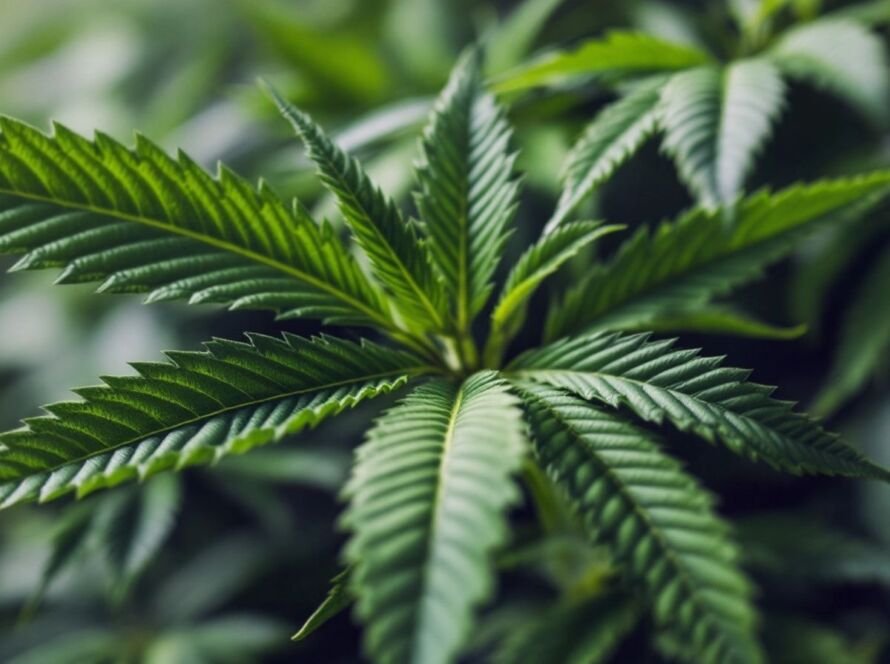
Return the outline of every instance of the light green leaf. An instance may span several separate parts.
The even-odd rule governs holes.
[[[104,280],[99,290],[114,292],[149,292],[149,301],[188,298],[193,302],[217,302],[236,308],[274,309],[286,317],[314,317],[334,322],[393,327],[387,304],[363,276],[356,262],[328,228],[317,226],[301,206],[287,207],[265,186],[256,189],[221,166],[217,179],[208,175],[182,153],[175,161],[144,137],[138,136],[136,150],[129,150],[101,133],[91,142],[57,124],[51,137],[9,118],[0,118],[0,252],[25,254],[16,269],[65,267],[59,281],[69,283]]]
[[[496,74],[519,64],[522,58],[526,56],[536,37],[548,19],[565,0],[523,0],[492,32],[486,43],[486,68],[489,73]]]
[[[282,114],[291,124],[304,143],[310,157],[316,164],[323,183],[336,197],[344,218],[370,260],[375,277],[396,296],[396,303],[406,318],[406,323],[421,330],[441,330],[445,327],[444,312],[444,297],[440,284],[435,277],[427,249],[421,242],[414,224],[405,221],[394,202],[380,191],[368,178],[358,161],[351,157],[332,142],[310,116],[290,105],[272,89],[268,88]]]
[[[847,179],[827,180],[807,185],[796,185],[779,192],[760,191],[739,202],[730,223],[722,223],[723,211],[694,210],[674,222],[664,222],[653,231],[645,226],[624,243],[611,262],[597,265],[550,310],[546,326],[547,338],[552,339],[585,330],[640,328],[656,317],[679,310],[690,311],[760,275],[765,266],[793,250],[806,233],[827,224],[840,224],[865,212],[890,190],[890,172],[878,171],[871,174]]]
[[[855,21],[840,18],[825,18],[793,29],[783,35],[770,50],[769,57],[787,74],[822,87],[846,100],[873,122],[882,123],[888,119],[887,107],[890,100],[890,66],[884,44],[879,37]]]
[[[516,398],[493,372],[475,374],[459,387],[443,381],[427,383],[379,419],[361,450],[347,492],[351,502],[344,520],[353,533],[346,554],[353,567],[352,585],[357,596],[357,612],[365,626],[365,646],[369,656],[377,662],[427,664],[453,662],[472,627],[473,609],[490,595],[492,584],[490,554],[506,537],[505,509],[519,496],[510,476],[517,471],[524,448],[522,415]]]
[[[724,67],[703,67],[674,75],[663,88],[658,120],[665,132],[664,149],[676,162],[681,176],[702,204],[711,207],[734,203],[742,192],[744,181],[756,154],[771,133],[772,126],[782,107],[785,87],[776,67],[765,59],[738,60]]]
[[[851,297],[852,301],[844,317],[840,342],[826,384],[820,393],[813,408],[818,413],[829,414],[841,406],[857,392],[876,373],[890,365],[886,360],[890,344],[890,294],[887,289],[890,284],[890,248],[878,256],[876,263],[869,269],[859,290]]]
[[[629,331],[674,332],[687,332],[728,335],[744,337],[781,340],[797,339],[807,332],[807,326],[803,324],[791,327],[776,326],[759,320],[748,315],[725,307],[711,305],[706,307],[685,311],[680,310],[673,313],[667,311],[650,319],[638,326],[623,328]]]
[[[497,304],[492,314],[492,329],[485,355],[490,366],[498,366],[502,349],[520,329],[525,319],[527,302],[543,281],[558,270],[563,264],[575,256],[583,248],[603,236],[623,229],[623,226],[615,225],[603,226],[598,222],[577,222],[566,224],[544,236],[521,256],[507,277]]]
[[[636,75],[685,69],[710,62],[711,58],[705,53],[690,46],[671,43],[644,33],[636,32],[613,31],[601,38],[586,41],[573,50],[551,53],[498,77],[494,86],[497,92],[503,93],[520,91],[535,87],[555,84],[574,77],[600,73],[611,73]]]
[[[349,570],[345,569],[332,580],[332,584],[327,596],[319,606],[292,637],[292,641],[302,641],[312,634],[321,626],[349,606],[354,601],[349,589]]]
[[[793,403],[772,399],[773,388],[747,382],[748,371],[720,366],[720,358],[700,357],[697,350],[673,350],[673,341],[649,341],[647,335],[625,335],[606,333],[562,341],[527,353],[510,364],[511,374],[556,386],[598,403],[628,410],[643,420],[661,425],[666,421],[681,431],[696,435],[711,443],[720,442],[736,453],[754,460],[762,459],[774,467],[794,473],[819,473],[890,481],[890,471],[872,462],[857,450],[804,415],[793,411]]]

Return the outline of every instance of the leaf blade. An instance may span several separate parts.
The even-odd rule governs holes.
[[[345,554],[353,565],[358,614],[365,623],[365,646],[369,654],[378,661],[434,664],[452,661],[469,631],[472,611],[489,593],[492,581],[488,561],[491,550],[505,537],[504,509],[518,496],[510,476],[518,467],[524,447],[518,400],[492,371],[473,375],[459,388],[439,380],[425,384],[379,420],[360,452],[347,492],[351,502],[344,520],[353,534]],[[394,566],[401,571],[395,584],[386,572]],[[472,503],[473,510],[461,509]]]
[[[605,543],[621,563],[630,579],[642,586],[657,624],[682,638],[693,662],[758,662],[763,660],[754,632],[756,614],[751,601],[751,586],[737,565],[738,553],[725,524],[713,513],[711,497],[669,457],[662,454],[650,435],[610,413],[591,406],[557,388],[521,383],[533,432],[534,451],[555,482],[563,488],[580,514],[586,532],[593,541]]]
[[[332,416],[362,400],[400,387],[409,377],[425,371],[424,365],[411,355],[366,342],[362,344],[326,337],[311,340],[292,336],[278,338],[253,336],[250,343],[217,340],[209,343],[205,352],[168,353],[171,362],[134,364],[139,376],[105,377],[105,386],[79,389],[82,402],[62,402],[46,408],[50,414],[27,420],[25,427],[0,435],[0,508],[35,499],[42,502],[76,490],[79,496],[134,478],[143,479],[163,470],[208,462],[278,440]]]

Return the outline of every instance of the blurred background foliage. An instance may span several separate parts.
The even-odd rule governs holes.
[[[96,127],[126,142],[135,128],[171,150],[181,148],[210,168],[220,159],[252,179],[262,175],[283,193],[300,195],[320,216],[336,217],[287,128],[254,84],[258,76],[267,78],[331,129],[341,144],[361,157],[377,182],[407,203],[418,129],[461,47],[478,37],[487,44],[489,73],[496,78],[537,52],[572,44],[614,28],[633,28],[728,55],[739,47],[739,26],[766,10],[781,25],[832,12],[856,17],[886,41],[890,2],[588,0],[469,1],[465,0],[0,0],[0,111],[46,128],[55,119],[89,135]],[[262,450],[221,465],[48,508],[20,508],[0,515],[0,661],[36,664],[103,662],[174,663],[280,661],[353,662],[359,645],[347,612],[301,643],[288,640],[317,606],[338,569],[337,490],[368,415],[361,411],[290,444]],[[676,441],[676,451],[721,499],[722,511],[737,522],[749,568],[760,585],[766,643],[776,662],[887,662],[890,612],[890,494],[885,487],[817,479],[795,480],[744,462],[720,463],[710,450]],[[690,342],[731,356],[735,365],[758,367],[756,380],[785,386],[780,395],[816,405],[876,459],[890,465],[890,329],[882,344],[849,336],[886,304],[890,277],[890,210],[886,205],[841,233],[825,231],[737,298],[747,309],[776,324],[809,326],[804,338],[788,341],[693,336]],[[130,297],[97,298],[83,287],[50,288],[50,274],[12,273],[0,281],[0,414],[4,428],[102,374],[126,371],[125,359],[156,359],[164,348],[193,348],[211,335],[233,337],[239,329],[274,330],[270,316],[164,304],[147,307]],[[633,607],[610,596],[608,562],[575,541],[543,551],[521,538],[503,556],[500,601],[478,628],[477,661],[589,662],[595,637],[589,625],[633,624]],[[774,135],[753,172],[751,188],[890,165],[890,133],[836,99],[796,83]],[[554,205],[562,160],[581,129],[614,95],[607,84],[587,79],[508,97],[527,181],[519,220],[523,242],[538,233]],[[669,162],[651,143],[600,190],[585,212],[631,226],[672,215],[692,203]],[[852,378],[832,374],[835,354],[875,345]],[[644,661],[643,627],[614,654],[615,661]],[[549,642],[554,622],[571,626],[572,638]],[[499,635],[505,644],[495,656],[490,649]],[[312,333],[312,326],[289,324],[288,329]]]

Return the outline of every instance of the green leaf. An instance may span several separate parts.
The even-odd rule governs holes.
[[[104,386],[76,389],[83,401],[58,403],[47,407],[48,415],[25,420],[25,427],[0,435],[0,509],[27,500],[47,501],[76,489],[79,496],[135,478],[142,479],[166,469],[213,462],[226,455],[242,453],[313,425],[369,397],[392,390],[425,368],[414,356],[365,342],[361,344],[325,337],[310,340],[289,335],[282,339],[253,335],[248,343],[220,340],[209,342],[205,352],[168,352],[171,362],[133,364],[138,376],[106,377]]]
[[[721,442],[736,453],[755,460],[762,459],[774,467],[796,473],[819,473],[890,480],[890,472],[868,460],[863,454],[803,415],[792,410],[793,404],[771,398],[772,388],[747,382],[748,371],[720,366],[720,358],[700,357],[697,350],[673,350],[673,341],[648,341],[648,335],[626,335],[605,333],[559,342],[527,353],[512,363],[510,369],[514,375],[560,387],[590,400],[616,408],[625,408],[644,420],[658,424],[668,422],[681,431],[696,435],[711,443]]]
[[[405,221],[394,202],[383,194],[369,179],[358,162],[336,146],[310,116],[290,105],[273,90],[268,88],[283,116],[288,120],[304,143],[310,158],[316,163],[322,182],[335,195],[344,218],[370,260],[374,274],[396,297],[396,303],[411,325],[424,330],[441,330],[445,325],[444,314],[444,297],[441,287],[434,274],[428,251],[420,241],[414,225]]]
[[[685,69],[710,62],[711,58],[705,53],[687,45],[674,44],[641,32],[612,31],[604,37],[586,41],[571,51],[559,51],[541,57],[498,78],[494,86],[497,92],[503,93],[520,91],[535,87],[555,84],[573,77],[599,73],[642,74]]]
[[[171,476],[159,476],[128,495],[117,493],[108,494],[107,499],[100,504],[96,516],[98,529],[102,534],[102,543],[111,574],[114,593],[120,598],[127,590],[129,586],[152,561],[166,542],[173,529],[181,502],[181,488],[178,478]]]
[[[493,287],[491,279],[501,257],[508,234],[508,226],[517,205],[517,182],[511,178],[515,156],[508,151],[511,132],[502,110],[482,88],[479,51],[470,50],[459,61],[436,104],[429,123],[424,131],[417,173],[420,189],[416,199],[421,218],[428,233],[430,254],[441,275],[453,309],[452,313],[458,330],[466,330],[475,314],[485,305]]]
[[[221,166],[217,178],[209,176],[181,152],[175,161],[141,135],[134,151],[99,133],[92,142],[57,124],[51,137],[9,118],[0,118],[0,253],[26,253],[15,269],[65,267],[59,282],[74,283],[103,280],[100,290],[112,292],[149,292],[149,301],[188,298],[193,302],[217,302],[236,308],[263,308],[278,311],[285,317],[314,317],[332,322],[393,327],[387,304],[329,228],[317,226],[300,205],[286,206],[265,186],[256,189]]]
[[[257,578],[269,565],[271,545],[255,532],[237,532],[209,542],[201,550],[185,559],[180,558],[178,566],[161,579],[158,587],[150,598],[151,613],[170,625],[182,625],[193,624],[206,615],[216,615],[236,597],[245,592]],[[287,643],[287,628],[279,636],[282,643]]]
[[[568,493],[592,541],[608,546],[630,580],[643,587],[656,624],[681,638],[690,652],[689,661],[706,663],[763,661],[754,634],[756,618],[749,584],[737,565],[738,553],[725,524],[714,514],[711,497],[671,458],[663,454],[649,432],[626,423],[615,414],[596,408],[556,388],[523,383],[535,453],[555,482]]]
[[[550,16],[554,13],[565,0],[523,0],[494,30],[487,40],[485,49],[487,69],[490,73],[497,73],[518,64],[527,53]]]
[[[594,600],[580,601],[561,600],[544,606],[528,615],[509,621],[503,640],[490,660],[495,664],[593,664],[606,661],[621,641],[639,620],[639,608],[631,601],[613,596]]]
[[[437,664],[453,661],[471,629],[473,609],[490,595],[492,583],[489,555],[506,537],[505,509],[519,496],[511,477],[518,469],[524,449],[523,423],[518,399],[509,393],[507,385],[490,371],[473,375],[460,387],[440,380],[425,384],[378,420],[361,449],[347,492],[351,502],[344,520],[353,533],[346,555],[353,567],[353,587],[358,597],[358,613],[365,625],[365,645],[369,656],[377,662]]]
[[[787,75],[810,82],[846,100],[873,122],[884,123],[888,117],[887,105],[890,100],[890,65],[882,40],[859,23],[847,19],[825,18],[793,29],[784,34],[770,50],[769,56]]]
[[[886,361],[887,353],[890,348],[890,298],[887,293],[890,282],[890,249],[886,249],[868,271],[857,293],[852,297],[852,301],[844,317],[840,340],[835,358],[824,388],[820,393],[813,408],[817,412],[823,414],[832,413],[856,393],[875,373],[888,366]]]
[[[544,232],[550,232],[565,220],[586,197],[605,181],[629,158],[637,151],[649,135],[655,132],[660,91],[666,80],[662,77],[655,77],[642,82],[624,97],[603,109],[587,127],[568,155],[562,175],[563,187],[555,212],[547,224]]]
[[[808,584],[848,584],[877,583],[890,588],[890,554],[883,545],[831,526],[822,521],[796,512],[774,513],[743,519],[738,528],[740,541],[744,543],[748,565],[753,569],[784,581],[798,580]]]
[[[808,185],[796,185],[776,193],[761,191],[746,198],[737,205],[731,223],[722,223],[722,211],[693,210],[674,222],[664,222],[653,231],[645,226],[624,243],[610,263],[596,266],[549,311],[545,334],[551,339],[586,330],[640,328],[648,321],[666,313],[692,310],[760,275],[765,266],[793,250],[805,234],[821,225],[836,224],[861,215],[887,193],[890,182],[890,172],[879,171],[861,177],[823,181]]]
[[[285,626],[280,622],[261,615],[241,614],[227,614],[184,627],[174,628],[163,632],[150,643],[142,659],[142,664],[232,664],[261,661],[264,655],[280,650],[287,632]]]
[[[492,329],[485,355],[490,366],[497,366],[503,348],[521,327],[525,319],[527,302],[541,283],[586,246],[603,236],[623,229],[623,226],[615,225],[603,226],[598,222],[587,221],[567,224],[544,236],[521,256],[507,277],[497,304],[492,314]]]
[[[345,569],[332,580],[331,587],[326,598],[304,623],[296,634],[292,636],[292,641],[302,641],[312,634],[321,626],[349,606],[353,600],[352,595],[349,591],[349,570]]]
[[[703,67],[674,75],[663,88],[658,120],[665,132],[664,149],[676,162],[681,176],[702,204],[711,207],[733,203],[742,193],[744,181],[756,154],[771,133],[772,126],[783,105],[785,87],[776,67],[763,58],[736,61],[724,67]]]
[[[666,312],[647,321],[639,327],[628,326],[627,331],[674,332],[688,332],[725,335],[778,340],[788,340],[800,338],[807,332],[807,326],[803,324],[791,327],[776,326],[751,317],[746,314],[725,307],[712,305],[687,311]]]

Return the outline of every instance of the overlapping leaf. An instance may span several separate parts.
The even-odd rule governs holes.
[[[442,381],[427,383],[378,420],[360,454],[347,491],[351,501],[345,519],[353,534],[346,553],[353,566],[353,580],[358,596],[358,613],[365,625],[365,648],[374,661],[389,663],[440,664],[453,661],[470,630],[473,608],[490,593],[492,582],[488,555],[505,537],[504,509],[518,496],[510,476],[517,469],[524,449],[522,417],[517,398],[509,393],[505,383],[490,372],[472,375],[461,387]]]
[[[520,328],[525,319],[527,302],[541,283],[577,254],[583,248],[604,235],[620,230],[622,226],[615,225],[603,226],[597,222],[576,222],[567,224],[544,236],[521,256],[507,277],[500,298],[492,313],[492,326],[486,354],[490,365],[495,366],[500,363],[500,353],[505,345]]]
[[[784,96],[784,85],[776,67],[764,59],[738,60],[724,67],[703,67],[675,74],[663,88],[658,121],[665,130],[664,148],[676,161],[680,174],[702,203],[712,207],[733,202],[738,198],[754,156],[771,132],[773,122],[781,109]]]
[[[843,18],[825,18],[792,29],[782,36],[770,50],[769,56],[785,72],[793,77],[809,81],[834,93],[848,101],[873,121],[882,122],[887,120],[887,105],[890,100],[890,64],[882,41],[858,22]]]
[[[359,267],[329,229],[317,226],[301,206],[287,207],[266,187],[254,188],[223,167],[214,179],[181,153],[176,161],[140,135],[134,151],[99,133],[92,143],[57,124],[51,138],[20,122],[0,117],[0,252],[25,254],[17,268],[65,267],[60,282],[104,281],[100,289],[115,292],[148,292],[151,301],[188,297],[195,302],[220,302],[234,307],[269,308],[289,316],[307,316],[339,322],[392,326],[387,304],[361,274]]]
[[[515,155],[509,152],[511,130],[494,98],[483,90],[478,51],[472,50],[461,59],[437,102],[421,144],[422,152],[417,174],[420,190],[416,197],[421,218],[429,235],[430,253],[441,275],[453,309],[452,315],[459,330],[467,329],[473,316],[484,306],[493,287],[491,278],[500,259],[517,202],[517,182],[511,178]]]
[[[565,220],[574,210],[596,187],[609,178],[622,163],[638,150],[644,141],[656,128],[661,89],[665,81],[663,77],[654,77],[639,84],[634,90],[618,101],[606,107],[588,126],[567,157],[563,175],[563,187],[555,212],[547,224],[546,232],[550,232]]]
[[[720,358],[701,357],[696,350],[673,350],[671,341],[649,341],[646,335],[626,335],[603,333],[559,342],[530,352],[517,359],[510,368],[516,375],[563,388],[590,400],[617,408],[626,408],[644,420],[660,424],[668,422],[678,429],[698,436],[710,442],[721,442],[736,453],[754,459],[762,459],[777,468],[796,473],[822,473],[890,480],[890,471],[874,464],[858,451],[805,416],[792,410],[794,404],[771,398],[772,388],[747,382],[748,371],[720,366]]]
[[[716,664],[726,662],[751,663],[763,660],[754,635],[755,619],[750,586],[737,565],[738,554],[725,524],[714,515],[709,495],[671,458],[663,454],[647,432],[625,422],[617,416],[552,387],[523,383],[535,452],[554,480],[567,492],[592,540],[608,546],[628,577],[645,589],[656,623],[683,640],[691,661]]]
[[[890,286],[890,248],[881,253],[874,265],[869,269],[859,290],[855,295],[843,322],[842,333],[836,357],[826,383],[814,407],[817,412],[830,413],[843,404],[875,374],[890,366],[887,356],[890,345],[890,308],[887,291]]]
[[[422,329],[440,330],[444,328],[444,294],[435,276],[427,250],[420,241],[414,225],[405,221],[395,203],[376,187],[366,175],[358,161],[348,155],[329,139],[311,117],[292,106],[272,91],[273,96],[280,110],[306,145],[309,156],[316,164],[322,181],[336,197],[343,216],[369,258],[375,275],[381,283],[397,296],[397,302],[410,325]]]
[[[423,370],[422,363],[409,354],[368,343],[361,344],[326,337],[310,340],[289,335],[283,339],[254,335],[249,343],[218,340],[208,343],[206,352],[169,352],[170,363],[134,363],[138,376],[106,377],[104,386],[76,389],[83,401],[58,403],[47,407],[48,415],[25,420],[25,427],[0,435],[0,508],[28,500],[46,501],[75,490],[80,495],[130,479],[147,477],[161,470],[214,461],[228,454],[240,453],[315,424],[357,402],[403,384],[408,377]]]
[[[619,31],[613,31],[603,38],[589,40],[570,51],[559,51],[546,55],[499,78],[494,87],[500,92],[511,92],[554,83],[573,77],[598,73],[641,74],[679,70],[704,64],[710,61],[710,56],[690,46],[672,43],[644,33]]]
[[[666,312],[675,313],[699,306],[760,274],[765,266],[789,252],[804,234],[824,223],[838,223],[861,214],[890,190],[890,172],[879,171],[868,175],[846,179],[828,180],[808,185],[797,185],[776,193],[762,191],[746,198],[736,206],[734,221],[722,224],[722,211],[693,210],[675,222],[665,222],[652,231],[644,227],[624,243],[614,258],[607,264],[597,266],[549,312],[545,333],[550,339],[585,330],[639,328],[654,317]]]

